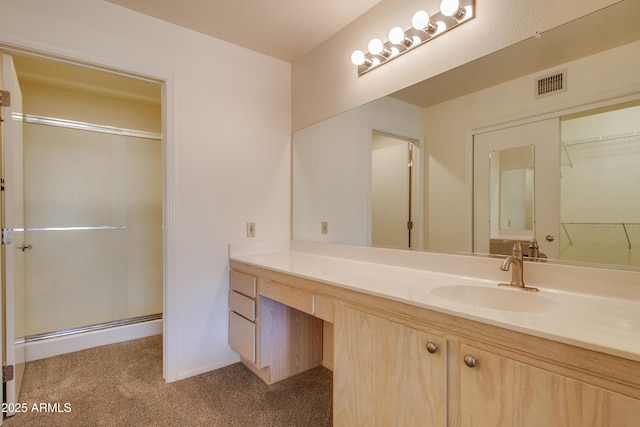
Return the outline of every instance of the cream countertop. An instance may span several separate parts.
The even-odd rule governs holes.
[[[305,242],[278,242],[274,244],[265,243],[254,245],[244,244],[230,245],[230,258],[237,261],[436,311],[633,360],[640,362],[640,273],[531,263],[525,263],[525,284],[540,288],[540,292],[532,293],[516,289],[498,287],[497,283],[511,280],[511,272],[499,271],[500,258],[493,258],[359,247]]]

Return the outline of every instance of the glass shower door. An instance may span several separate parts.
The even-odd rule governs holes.
[[[38,124],[26,123],[25,128],[25,223],[33,247],[26,264],[26,336],[34,337],[100,325],[162,312],[162,168],[160,140]]]

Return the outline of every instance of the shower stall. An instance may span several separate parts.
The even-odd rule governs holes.
[[[29,247],[25,248],[25,342],[33,341],[161,318],[162,308],[162,260],[163,183],[161,135],[152,133],[52,118],[26,115],[22,119],[24,123],[24,190],[25,234]]]

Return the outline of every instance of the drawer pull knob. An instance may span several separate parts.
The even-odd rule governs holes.
[[[476,366],[477,362],[477,361],[476,357],[470,355],[466,355],[465,357],[464,355],[464,362],[467,366],[472,368]]]
[[[426,345],[426,348],[429,353],[436,353],[438,349],[438,345],[432,342],[428,342]]]

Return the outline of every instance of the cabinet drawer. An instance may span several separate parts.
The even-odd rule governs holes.
[[[311,315],[315,315],[315,310],[314,297],[311,293],[279,283],[268,280],[263,280],[265,281],[260,283],[260,295]]]
[[[234,290],[249,297],[254,298],[256,297],[256,280],[254,276],[247,275],[247,274],[231,270],[229,274],[229,279],[230,289]]]
[[[231,348],[238,352],[242,358],[252,363],[256,363],[256,324],[246,319],[232,311],[229,311],[229,344]]]
[[[246,318],[251,321],[255,321],[255,300],[251,298],[245,296],[230,289],[229,294],[229,307],[235,312]]]

